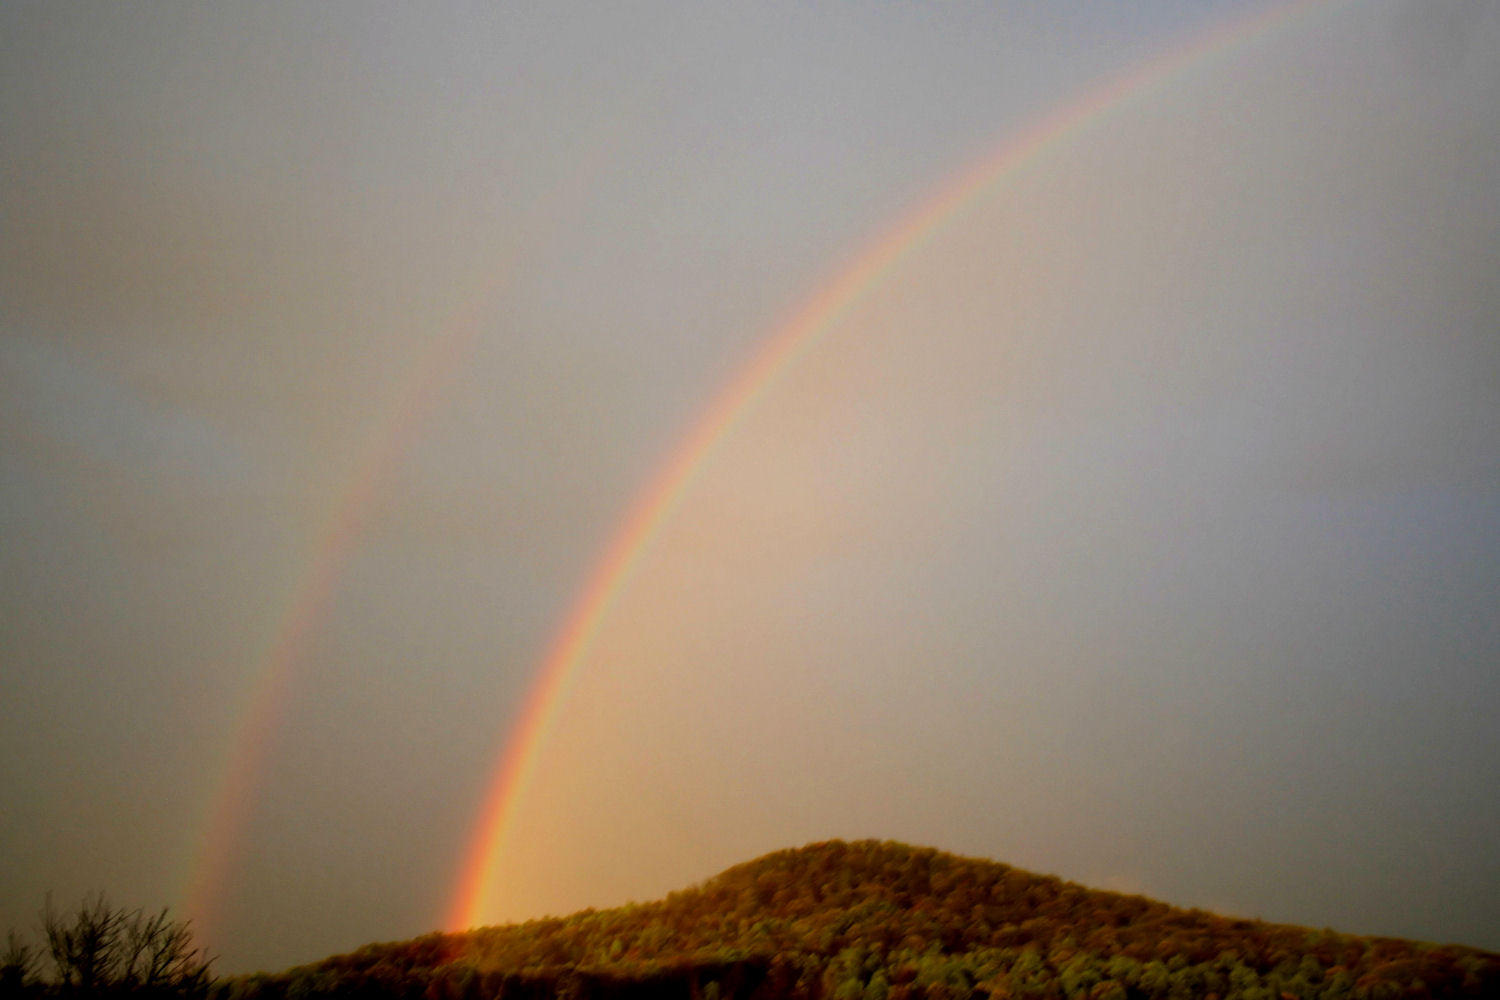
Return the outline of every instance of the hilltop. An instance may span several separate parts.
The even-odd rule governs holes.
[[[238,1000],[361,996],[440,1000],[594,1000],[731,1000],[1019,1000],[1023,998],[1284,1000],[1500,996],[1500,955],[1472,948],[1361,936],[1227,917],[1136,896],[1097,890],[1001,864],[896,843],[831,841],[768,854],[655,902],[377,945],[277,975],[245,977],[230,986]]]

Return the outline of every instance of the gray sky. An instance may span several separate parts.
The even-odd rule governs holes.
[[[331,525],[359,513],[269,728],[204,925],[226,971],[285,965],[439,926],[496,760],[543,653],[635,494],[725,382],[786,316],[888,226],[987,149],[1133,66],[1264,4],[1154,0],[1148,3],[493,6],[5,4],[0,10],[0,840],[0,918],[25,928],[43,901],[103,888],[124,905],[182,905],[250,697]],[[501,873],[496,921],[656,896],[764,851],[834,835],[902,838],[1237,915],[1500,947],[1500,300],[1500,3],[1355,1],[1313,9],[1110,110],[977,198],[884,278],[764,393],[697,476],[604,623],[544,746]],[[429,404],[408,402],[436,364]],[[377,472],[362,504],[350,485]]]

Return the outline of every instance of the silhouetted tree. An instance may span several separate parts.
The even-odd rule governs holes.
[[[39,989],[37,974],[40,953],[25,941],[12,929],[7,935],[6,947],[0,957],[0,997],[4,1000],[19,1000],[34,995]]]
[[[169,910],[165,908],[148,916],[139,911],[124,918],[121,946],[121,985],[130,991],[155,996],[198,997],[206,995],[213,983],[210,968],[213,959],[203,950],[195,946],[189,924],[169,919]]]
[[[62,1000],[127,997],[137,1000],[204,1000],[216,984],[210,970],[212,959],[194,944],[188,923],[171,920],[166,909],[153,914],[113,907],[102,893],[86,898],[72,913],[64,914],[54,909],[49,897],[40,916],[44,949],[36,950],[11,930],[0,967],[0,998],[6,1000],[47,995]],[[45,980],[37,976],[43,955],[50,960],[52,978]]]

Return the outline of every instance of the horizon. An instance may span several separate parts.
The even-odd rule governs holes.
[[[896,840],[1233,916],[1500,949],[1500,618],[1500,197],[1500,3],[1428,7],[1409,0],[1157,0],[1139,5],[851,5],[774,10],[659,3],[623,11],[267,5],[224,9],[15,4],[0,13],[0,221],[1,652],[7,663],[0,917],[25,931],[43,901],[92,893],[193,919],[228,972],[276,969],[473,918],[501,922],[658,897],[772,850],[834,838]]]

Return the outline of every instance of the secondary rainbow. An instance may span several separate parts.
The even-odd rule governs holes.
[[[216,782],[203,806],[196,851],[179,898],[182,911],[194,922],[195,932],[203,941],[211,938],[227,874],[238,851],[274,736],[294,685],[295,671],[337,596],[339,580],[375,510],[382,486],[410,449],[446,384],[471,350],[480,330],[479,311],[472,309],[444,325],[449,332],[427,350],[385,419],[373,430],[321,524],[306,552],[252,673]],[[492,277],[485,286],[484,303],[499,290],[500,277]]]
[[[480,924],[489,910],[496,874],[518,806],[524,798],[548,729],[612,604],[630,580],[634,568],[710,455],[779,375],[812,348],[863,295],[958,212],[988,190],[1105,114],[1166,85],[1212,56],[1224,54],[1319,10],[1345,6],[1353,0],[1295,0],[1257,11],[1200,34],[1092,90],[1003,142],[969,166],[867,246],[785,320],[718,394],[647,483],[591,573],[546,654],[488,786],[444,925],[456,931]]]
[[[378,514],[380,492],[418,441],[431,413],[442,405],[444,388],[451,384],[495,316],[521,253],[536,249],[516,242],[496,257],[475,265],[466,281],[454,282],[469,289],[436,331],[381,420],[376,422],[340,488],[333,491],[327,513],[313,534],[257,657],[214,780],[202,803],[189,863],[177,896],[182,911],[192,920],[199,939],[209,941],[262,779],[264,768],[306,651],[333,604],[341,577],[371,519]],[[559,223],[574,218],[588,206],[594,179],[608,163],[616,141],[629,122],[622,119],[603,128],[525,214],[517,232],[540,231],[542,243],[568,228]]]

